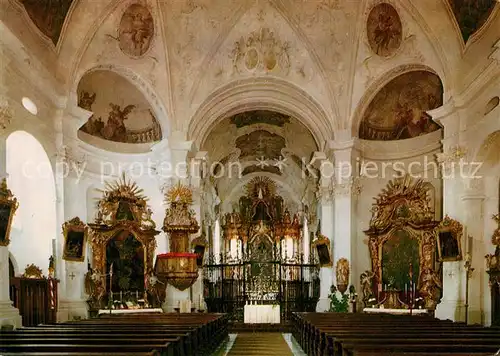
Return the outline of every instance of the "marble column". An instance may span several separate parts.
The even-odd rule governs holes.
[[[354,145],[354,140],[350,140],[340,142],[336,141],[332,144],[335,160],[335,170],[334,189],[335,197],[334,201],[335,221],[333,240],[334,281],[336,281],[335,263],[341,258],[345,258],[349,261],[350,269],[349,284],[356,286],[359,284],[356,266],[356,210],[357,198],[361,189],[355,168],[359,154]]]

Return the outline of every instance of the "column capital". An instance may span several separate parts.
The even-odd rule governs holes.
[[[360,181],[360,178],[352,176],[341,180],[334,183],[333,189],[335,196],[344,197],[348,197],[359,196],[362,191],[362,185]]]

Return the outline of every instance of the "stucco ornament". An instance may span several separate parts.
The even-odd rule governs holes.
[[[289,43],[280,41],[269,28],[261,28],[260,30],[252,32],[247,38],[242,38],[238,41],[236,41],[232,53],[233,64],[235,72],[240,73],[249,72],[281,72],[287,75],[290,68],[289,47]]]

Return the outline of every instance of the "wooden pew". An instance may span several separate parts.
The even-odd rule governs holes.
[[[4,355],[11,354],[35,355],[48,354],[52,355],[65,354],[73,356],[98,354],[103,355],[118,355],[122,354],[145,355],[187,356],[194,355],[210,355],[228,335],[228,320],[227,315],[219,314],[196,314],[179,316],[179,314],[151,314],[147,315],[128,315],[124,317],[115,317],[111,316],[96,319],[25,328],[0,333],[0,354]]]
[[[327,355],[341,356],[404,355],[410,353],[416,356],[453,354],[460,355],[493,355],[500,347],[500,330],[496,329],[477,326],[468,326],[462,323],[456,323],[425,317],[382,315],[322,313],[296,313],[293,317],[293,335],[307,354],[312,356]]]

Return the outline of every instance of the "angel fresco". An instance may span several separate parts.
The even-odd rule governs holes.
[[[122,111],[120,106],[112,103],[110,103],[111,110],[109,114],[107,123],[102,130],[102,136],[106,139],[119,142],[126,142],[127,135],[127,131],[124,122],[127,118],[130,113],[137,106],[133,105],[127,105]]]
[[[373,8],[369,15],[367,22],[367,33],[370,46],[377,55],[385,57],[390,56],[400,47],[402,40],[402,25],[398,14],[394,7],[386,3],[381,3]]]

